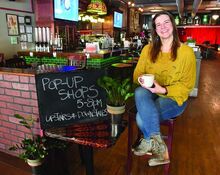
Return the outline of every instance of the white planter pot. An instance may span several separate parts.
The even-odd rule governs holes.
[[[28,166],[29,165],[32,167],[40,166],[42,163],[43,162],[42,159],[38,159],[34,160],[27,159]]]
[[[115,115],[119,114],[123,114],[125,111],[125,104],[124,106],[114,107],[116,106],[111,106],[107,105],[107,111],[111,114],[117,114]]]
[[[115,127],[119,127],[117,126],[112,126],[115,125],[120,125],[122,120],[123,115],[125,111],[125,105],[123,106],[116,107],[107,105],[107,110],[110,115],[111,119],[112,128],[112,132],[117,133],[115,129]],[[117,134],[112,134],[112,136],[114,136]]]

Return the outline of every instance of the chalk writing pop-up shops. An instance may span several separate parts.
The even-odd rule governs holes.
[[[106,96],[104,90],[99,87],[96,82],[99,77],[103,75],[103,72],[99,70],[87,70],[85,71],[66,72],[58,73],[49,73],[36,75],[36,81],[38,101],[40,118],[41,127],[44,129],[52,127],[59,127],[80,122],[89,122],[98,120],[102,119],[106,119],[107,115],[106,106]]]

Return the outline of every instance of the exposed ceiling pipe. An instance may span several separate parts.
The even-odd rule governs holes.
[[[184,0],[176,0],[176,4],[178,9],[179,16],[181,19],[184,15]]]
[[[193,19],[195,17],[200,5],[201,5],[202,1],[203,0],[194,0],[192,10],[191,16],[192,16]]]

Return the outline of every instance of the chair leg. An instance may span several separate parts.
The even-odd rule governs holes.
[[[168,131],[167,144],[169,155],[169,157],[171,157],[172,149],[172,145],[173,135],[174,125],[173,120],[168,120],[170,121],[166,121],[166,125],[168,126]],[[166,164],[165,166],[164,164],[164,175],[169,175],[170,164]]]
[[[170,156],[172,152],[172,146],[173,136],[174,126],[174,122],[175,121],[171,120],[170,119],[169,124],[168,139],[168,146],[169,144],[168,149]]]
[[[132,146],[133,130],[132,121],[131,116],[132,118],[131,114],[128,114],[128,145],[127,150],[128,148],[127,153],[127,163],[126,174],[129,175],[131,174],[132,164],[132,150],[131,152]]]
[[[139,141],[142,136],[142,134],[140,130],[138,128],[138,133],[137,138],[134,144],[132,144],[133,142],[133,128],[134,114],[128,114],[128,143],[127,158],[127,170],[126,174],[129,175],[131,174],[132,166],[132,147],[138,145]]]

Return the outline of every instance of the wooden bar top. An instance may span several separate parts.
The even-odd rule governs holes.
[[[118,56],[123,53],[127,51],[129,49],[125,48],[118,48],[120,49],[116,49],[108,50],[109,49],[100,50],[99,52],[95,53],[89,53],[89,57],[92,58],[108,58],[112,56]],[[18,56],[30,56],[30,52],[33,52],[33,56],[42,57],[53,57],[53,52],[44,52],[26,51],[18,51]],[[66,58],[70,56],[85,56],[85,53],[81,50],[75,50],[77,51],[72,51],[66,52],[56,51],[57,57],[66,57]]]
[[[0,73],[5,74],[10,74],[23,75],[34,76],[36,74],[36,70],[28,68],[24,69],[20,68],[14,68],[0,67]]]

